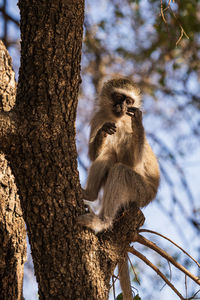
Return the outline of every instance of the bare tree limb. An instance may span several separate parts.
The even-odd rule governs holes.
[[[0,9],[1,14],[2,13],[5,20],[7,21],[7,20],[12,22],[17,26],[19,27],[19,21],[13,17],[9,15],[6,11],[4,6],[1,6]]]
[[[17,133],[16,132],[15,120],[17,120],[16,115],[11,109],[13,108],[15,102],[16,92],[16,87],[15,76],[14,72],[12,68],[12,61],[5,46],[1,40],[0,43],[0,64],[1,68],[0,77],[0,112],[1,110],[0,117],[0,148],[3,152],[10,147],[10,144],[14,142],[13,134]]]
[[[158,268],[147,259],[144,255],[139,252],[134,248],[129,246],[128,251],[139,258],[155,271],[166,283],[179,297],[180,299],[185,300],[185,299],[180,293],[174,286],[165,276]]]
[[[199,298],[195,298],[196,296],[200,291],[200,288],[198,291],[193,294],[190,298],[187,299],[189,300],[196,299],[200,299]]]
[[[112,280],[113,294],[114,300],[116,299],[115,288],[115,284],[114,277],[112,275]]]
[[[199,268],[200,268],[200,264],[187,252],[181,247],[177,244],[167,237],[157,232],[151,230],[145,229],[141,229],[140,228],[139,233],[146,232],[154,234],[159,236],[167,240],[177,247],[178,248],[185,254],[189,257],[196,263]]]
[[[0,115],[0,150],[4,151],[2,152],[7,152],[8,149],[9,151],[10,144],[14,142],[17,130],[16,131],[15,114],[11,112],[1,112]]]
[[[136,280],[139,285],[140,285],[140,282],[138,278],[137,274],[133,265],[131,261],[131,260],[128,255],[127,255],[129,263],[130,263],[132,269]]]
[[[1,289],[0,296],[1,299],[13,299],[20,300],[24,299],[22,295],[23,285],[24,264],[26,260],[26,234],[25,223],[23,219],[21,205],[14,177],[9,163],[4,154],[0,150],[0,246],[0,285]],[[0,146],[1,150],[12,148],[13,150],[15,139],[11,133],[16,130],[14,124],[15,113],[10,113],[15,104],[16,92],[16,86],[15,77],[10,56],[4,44],[0,40]],[[9,131],[11,135],[9,138]],[[9,148],[8,141],[10,145]]]
[[[158,253],[163,257],[169,261],[177,268],[182,271],[182,272],[188,276],[195,282],[198,284],[200,284],[200,278],[199,278],[191,273],[184,267],[173,259],[169,254],[159,247],[154,243],[152,242],[140,235],[138,235],[137,240],[137,242],[143,245],[147,246],[147,247],[152,249]]]

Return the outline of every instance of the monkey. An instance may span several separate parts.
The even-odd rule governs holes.
[[[89,156],[92,162],[89,172],[86,188],[83,192],[83,198],[89,201],[93,201],[97,199],[100,190],[103,186],[104,192],[99,217],[91,213],[81,216],[79,220],[84,225],[98,232],[112,227],[113,220],[117,212],[121,207],[125,207],[128,203],[132,201],[137,203],[139,207],[143,207],[153,200],[156,195],[160,179],[157,159],[152,150],[146,138],[144,128],[142,122],[142,113],[140,109],[141,103],[141,96],[139,88],[129,79],[125,78],[111,79],[105,83],[101,92],[97,109],[91,121],[91,130],[89,144]]]
[[[142,208],[150,203],[155,197],[158,189],[160,178],[158,161],[147,140],[142,120],[141,101],[141,95],[140,90],[133,81],[127,78],[114,78],[104,83],[103,87],[99,96],[96,109],[91,120],[91,128],[89,142],[89,157],[92,162],[89,171],[86,187],[83,191],[83,197],[87,205],[98,198],[100,190],[103,189],[103,195],[101,201],[99,214],[97,215],[92,211],[78,217],[78,223],[92,229],[97,233],[112,228],[114,220],[119,209],[128,207],[129,202],[136,202],[138,206]],[[133,299],[130,286],[130,281],[127,269],[128,263],[126,257],[126,261],[119,265],[120,281],[125,300]],[[129,282],[127,287],[126,280]]]

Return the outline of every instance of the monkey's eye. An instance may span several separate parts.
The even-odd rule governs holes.
[[[126,97],[125,101],[127,102],[125,103],[129,105],[134,103],[134,100],[132,98],[128,97]]]
[[[115,102],[119,102],[123,101],[124,97],[124,95],[119,93],[113,93],[113,95],[112,95]]]

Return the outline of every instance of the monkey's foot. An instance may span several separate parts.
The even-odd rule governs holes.
[[[84,199],[83,201],[85,206],[85,210],[86,212],[90,212],[93,213],[92,204],[91,203],[93,202]]]
[[[79,225],[84,226],[91,229],[96,233],[100,232],[109,228],[112,225],[109,221],[105,222],[98,217],[98,216],[91,212],[90,213],[79,216],[77,219],[78,224],[81,224]]]

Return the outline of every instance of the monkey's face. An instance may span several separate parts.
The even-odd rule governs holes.
[[[113,92],[111,96],[113,105],[112,110],[113,114],[117,117],[119,118],[126,114],[129,107],[133,107],[135,102],[135,100],[131,97],[123,93],[115,92]]]

